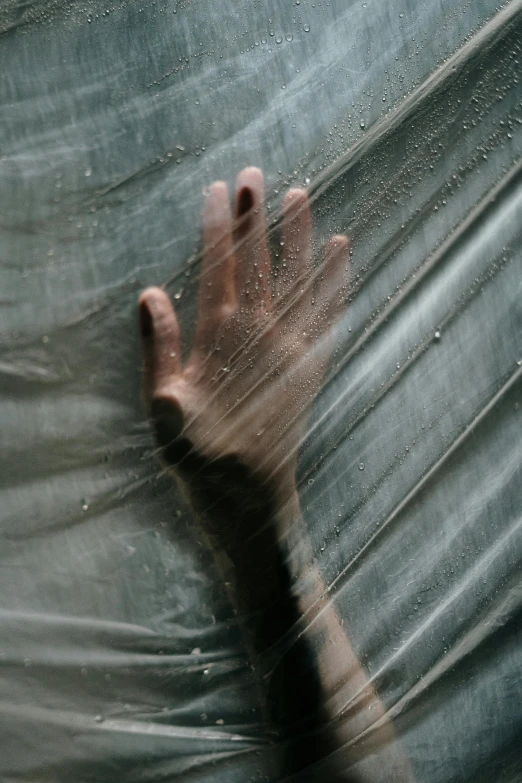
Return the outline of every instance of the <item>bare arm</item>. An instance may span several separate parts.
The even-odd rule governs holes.
[[[210,540],[241,622],[250,654],[264,681],[269,680],[267,718],[277,723],[288,744],[297,749],[291,763],[295,767],[297,754],[308,764],[357,738],[380,718],[385,728],[379,734],[381,743],[391,741],[393,733],[383,707],[356,658],[334,610],[325,596],[325,587],[313,561],[300,511],[295,479],[298,451],[304,433],[309,409],[321,385],[330,358],[332,326],[345,304],[349,259],[348,238],[332,236],[317,267],[312,264],[310,208],[305,190],[289,190],[284,201],[283,241],[284,257],[276,270],[272,269],[266,234],[262,172],[251,167],[238,174],[233,217],[225,183],[211,184],[203,209],[203,251],[197,324],[192,354],[183,366],[181,361],[178,324],[168,296],[160,288],[148,288],[140,297],[140,319],[144,360],[145,397],[163,455],[191,501]],[[281,656],[275,656],[274,645],[306,614],[308,630]],[[359,781],[411,780],[407,764],[402,760],[402,777],[358,775]],[[296,579],[308,587],[297,597],[290,588]],[[327,779],[343,779],[331,767]],[[342,770],[355,751],[339,762]],[[319,650],[315,661],[309,653]],[[298,735],[309,737],[299,744]]]

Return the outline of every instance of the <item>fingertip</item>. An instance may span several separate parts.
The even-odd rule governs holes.
[[[160,301],[164,293],[161,289],[155,286],[151,286],[142,291],[138,299],[138,307],[140,330],[141,335],[143,339],[148,339],[153,336],[154,328],[154,318],[155,302]]]
[[[307,191],[302,188],[292,188],[287,191],[285,196],[284,203],[285,208],[291,208],[295,206],[304,206],[307,202],[308,198]]]
[[[332,236],[331,241],[336,249],[342,250],[346,250],[349,246],[349,240],[348,236],[344,235],[337,234]]]
[[[204,231],[211,231],[218,229],[225,231],[229,228],[230,214],[230,208],[228,188],[226,182],[220,181],[215,181],[204,190],[205,199],[203,205],[203,227]]]
[[[308,233],[310,230],[310,213],[308,196],[306,190],[299,188],[292,188],[286,194],[283,203],[283,210],[285,219],[288,223],[292,223],[296,220],[299,220],[300,230],[302,231],[306,225]]]
[[[153,321],[151,313],[146,300],[141,297],[138,301],[140,331],[140,333],[143,339],[148,339],[152,337],[153,333]]]
[[[213,195],[224,194],[228,194],[228,187],[226,182],[221,180],[216,180],[207,187],[203,189],[203,193],[208,196]]]
[[[239,192],[237,197],[237,201],[236,212],[238,218],[245,215],[253,208],[254,204],[254,197],[252,191],[249,187],[245,186]]]
[[[207,187],[203,189],[203,194],[205,197],[205,206],[208,205],[229,203],[228,187],[226,182],[218,180],[213,182]]]
[[[177,322],[169,296],[163,289],[155,286],[151,286],[144,290],[140,295],[138,303],[141,335],[146,339],[151,338],[155,332],[158,336],[169,334],[177,338],[178,330]]]
[[[349,255],[350,245],[348,237],[344,235],[337,234],[332,236],[328,241],[325,248],[325,256],[326,260],[346,259]]]
[[[238,175],[238,179],[253,179],[257,182],[263,181],[263,173],[260,167],[253,166],[248,166],[243,168]]]
[[[262,202],[264,195],[264,177],[261,169],[256,167],[251,166],[243,169],[238,175],[236,181],[236,195],[237,215],[240,216],[245,212],[239,212],[240,198],[246,198],[242,194],[249,190],[252,197],[252,205],[248,208],[252,208],[258,202]]]
[[[152,312],[155,308],[164,304],[165,300],[170,304],[169,297],[163,289],[157,286],[149,286],[143,291],[141,293],[138,300],[139,307],[146,305]]]

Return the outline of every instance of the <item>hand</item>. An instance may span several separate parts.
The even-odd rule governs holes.
[[[179,325],[167,294],[161,288],[149,288],[140,295],[139,303],[144,365],[144,392],[164,458],[185,481],[198,507],[226,516],[225,497],[236,505],[242,494],[260,503],[267,493],[276,498],[294,483],[298,449],[304,434],[308,410],[320,387],[331,356],[333,325],[346,301],[350,244],[345,236],[331,237],[317,266],[313,265],[310,208],[306,191],[294,188],[286,193],[283,210],[282,254],[276,269],[272,269],[265,222],[263,175],[258,168],[245,168],[237,178],[233,219],[226,184],[218,181],[209,186],[203,209],[203,243],[198,315],[193,349],[184,367],[181,361]]]
[[[308,615],[308,631],[313,637],[326,720],[332,722],[332,747],[346,747],[346,754],[332,756],[332,768],[326,768],[323,779],[344,779],[344,769],[354,761],[359,770],[359,747],[353,739],[363,737],[376,720],[382,724],[373,739],[372,752],[356,780],[414,780],[410,768],[400,752],[384,708],[353,651],[310,553],[302,561],[307,564],[307,593],[294,600],[272,521],[300,517],[294,470],[310,407],[320,387],[330,358],[334,323],[346,305],[350,244],[345,236],[331,237],[317,266],[312,261],[310,206],[305,190],[291,189],[284,199],[281,259],[272,271],[264,213],[263,178],[260,169],[246,168],[237,177],[233,219],[226,184],[217,181],[208,188],[203,211],[203,245],[198,317],[193,348],[186,365],[181,364],[179,327],[167,293],[158,287],[142,292],[139,302],[144,365],[144,392],[163,457],[182,480],[216,544],[222,544],[230,565],[225,565],[227,585],[236,580],[236,609],[251,611],[253,619],[245,636],[252,655],[275,642],[301,615]],[[312,686],[304,635],[292,645],[293,656],[281,679],[272,678],[297,717],[308,713],[300,698],[317,695]],[[313,734],[306,734],[302,763],[328,756],[329,751],[314,746]],[[308,538],[300,523],[294,544]],[[382,740],[383,754],[376,752],[379,736]],[[300,688],[305,676],[308,689]],[[339,778],[334,766],[340,764]]]

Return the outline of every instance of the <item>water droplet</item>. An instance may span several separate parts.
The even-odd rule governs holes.
[[[86,177],[90,177],[92,173],[92,170],[89,166],[86,170],[85,168],[84,175]]]
[[[95,721],[98,723],[102,723],[104,721],[104,717],[100,714],[97,714],[95,717]]]
[[[310,30],[310,26],[309,24],[305,24],[303,29],[304,29],[305,32],[309,32]]]
[[[291,33],[287,33],[285,37],[288,42],[292,41],[293,39],[293,35]]]
[[[438,330],[436,330],[434,336],[435,340],[440,340],[441,338],[441,332]]]
[[[366,468],[365,467],[364,463],[360,462],[362,463],[359,463],[358,467],[360,471],[362,471]]]
[[[365,127],[365,122],[363,119],[360,123],[360,126],[363,130]]]
[[[276,36],[275,40],[277,44],[281,44],[283,40],[282,36],[281,35],[277,35],[279,36]]]
[[[314,484],[314,480],[313,478],[309,478],[307,484],[308,482],[308,485],[312,486]]]

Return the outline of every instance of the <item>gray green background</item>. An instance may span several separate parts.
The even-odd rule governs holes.
[[[522,778],[521,427],[522,1],[456,0],[265,0],[106,0],[3,0],[0,15],[0,779],[6,783],[125,783],[163,781],[242,783],[269,779],[269,754],[243,649],[212,562],[172,482],[162,473],[141,404],[135,304],[140,288],[165,283],[189,334],[197,285],[202,188],[217,177],[232,183],[243,165],[259,165],[265,173],[276,248],[281,196],[289,185],[306,185],[312,195],[317,245],[332,232],[350,232],[353,246],[353,296],[336,334],[338,346],[328,382],[316,403],[300,465],[301,500],[316,559],[356,651],[391,715],[419,783],[518,783]]]

